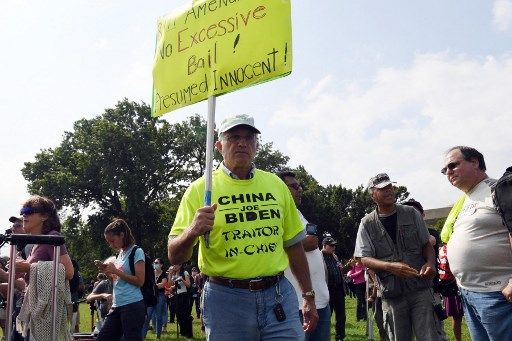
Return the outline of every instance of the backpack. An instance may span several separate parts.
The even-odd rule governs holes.
[[[492,191],[493,202],[496,208],[502,217],[503,225],[507,227],[510,233],[512,234],[512,166],[508,167],[503,175],[493,186]]]
[[[458,287],[455,278],[450,269],[447,257],[447,245],[443,245],[443,246],[439,248],[439,261],[438,267],[439,281],[436,282],[434,287],[435,291],[446,297],[458,295]]]
[[[158,289],[155,282],[154,276],[147,274],[153,274],[152,259],[144,251],[145,261],[144,259],[145,269],[145,275],[144,282],[141,288],[140,287],[146,307],[152,307],[156,305],[157,301],[157,291]],[[134,258],[136,250],[141,247],[134,245],[131,252],[129,256],[129,263],[130,269],[133,275],[135,275],[134,262]]]

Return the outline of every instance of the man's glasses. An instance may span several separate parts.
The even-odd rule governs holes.
[[[44,209],[40,208],[28,207],[22,207],[22,209],[20,211],[20,215],[30,215],[36,213],[43,213],[45,212]]]
[[[290,183],[292,184],[287,184],[287,186],[292,188],[298,191],[298,190],[302,188],[302,186],[298,183]]]
[[[225,136],[226,140],[230,142],[231,143],[237,143],[241,141],[242,139],[246,141],[248,143],[252,143],[256,141],[256,136],[255,134],[251,134],[249,135],[244,136],[238,135],[227,135]]]
[[[463,160],[458,160],[460,161],[456,161],[448,163],[446,166],[441,169],[441,173],[445,176],[448,170],[453,170],[459,166],[462,161]]]

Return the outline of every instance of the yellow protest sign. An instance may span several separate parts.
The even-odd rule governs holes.
[[[213,95],[218,95],[287,75],[292,71],[291,13],[290,0],[197,0],[192,3],[158,20],[157,39],[153,71],[153,91],[152,116],[159,116],[165,113],[203,100]]]

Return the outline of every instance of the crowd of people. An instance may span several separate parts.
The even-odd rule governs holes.
[[[151,328],[159,340],[170,323],[175,323],[178,333],[187,338],[193,338],[193,315],[200,320],[207,340],[331,340],[331,320],[334,316],[335,341],[345,339],[345,295],[354,295],[357,301],[355,315],[356,322],[366,323],[367,333],[371,333],[371,321],[375,321],[381,341],[447,340],[442,321],[451,316],[454,338],[460,341],[463,315],[473,340],[506,340],[512,338],[512,239],[492,201],[492,190],[495,180],[487,177],[484,156],[472,147],[458,146],[448,150],[441,170],[449,182],[463,193],[452,209],[440,234],[425,224],[423,206],[414,199],[398,204],[390,176],[381,172],[369,180],[367,190],[376,207],[361,219],[351,260],[339,260],[336,240],[330,235],[319,235],[318,227],[300,213],[303,188],[292,171],[273,174],[256,168],[254,162],[260,133],[250,115],[236,115],[225,119],[220,126],[215,147],[222,156],[222,161],[211,177],[212,193],[205,193],[205,177],[195,180],[184,193],[169,235],[167,257],[150,259],[142,248],[138,247],[126,221],[116,218],[104,229],[104,239],[116,255],[102,261],[95,261],[99,274],[86,299],[99,314],[95,328],[96,340],[143,340]],[[45,339],[48,315],[27,314],[45,295],[45,289],[39,285],[40,278],[46,278],[54,255],[50,245],[27,245],[19,248],[16,262],[16,298],[21,298],[17,313],[19,325],[12,339]],[[60,223],[54,203],[46,197],[34,196],[22,205],[21,218],[12,217],[12,234],[59,235]],[[78,272],[63,245],[60,249],[59,284],[64,294],[57,297],[57,328],[61,336],[69,332],[66,306],[72,302],[69,282]],[[9,269],[0,269],[0,292],[5,298]],[[145,290],[149,278],[153,279],[154,301],[148,302]],[[188,265],[196,246],[198,251],[197,266]],[[211,205],[204,205],[205,194],[211,196]]]
[[[212,205],[203,206],[205,179],[201,178],[190,185],[183,197],[170,233],[168,255],[171,263],[181,263],[190,259],[194,245],[199,245],[198,265],[210,279],[205,283],[204,315],[205,329],[208,340],[235,339],[322,339],[313,335],[317,329],[322,330],[321,307],[313,283],[327,283],[330,311],[336,315],[336,340],[345,338],[344,280],[343,275],[345,266],[337,258],[334,251],[335,242],[330,236],[322,241],[325,273],[320,276],[310,269],[318,269],[308,242],[311,226],[296,208],[298,201],[294,196],[302,189],[291,174],[276,176],[258,169],[253,165],[259,132],[252,117],[237,115],[223,120],[215,148],[221,153],[223,161],[212,177]],[[441,323],[447,311],[454,317],[454,334],[460,339],[460,310],[456,306],[458,301],[446,296],[444,310],[435,283],[439,282],[437,262],[439,238],[428,230],[418,205],[397,203],[392,182],[387,174],[380,173],[370,179],[367,188],[376,208],[362,219],[357,234],[349,277],[358,298],[357,320],[367,320],[364,307],[368,299],[381,309],[376,318],[381,338],[392,340],[442,340],[446,338]],[[512,247],[507,228],[502,224],[500,215],[492,203],[491,187],[495,180],[487,178],[483,156],[475,148],[458,146],[447,151],[442,170],[450,183],[464,192],[464,199],[457,202],[447,224],[453,233],[444,233],[448,258],[460,295],[471,337],[476,340],[505,340],[512,336]],[[364,282],[374,282],[372,294],[361,295],[363,268],[368,275]],[[299,302],[286,297],[291,277]],[[289,262],[288,276],[282,276],[286,269],[286,257]]]

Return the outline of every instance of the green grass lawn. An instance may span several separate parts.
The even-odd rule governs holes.
[[[350,341],[366,340],[366,321],[361,321],[357,322],[356,317],[356,299],[354,298],[346,297],[345,301],[346,305],[346,318],[345,331],[346,335],[345,340]],[[449,341],[455,340],[451,327],[451,318],[444,321],[444,329]],[[465,323],[463,319],[462,334],[462,340],[471,340]],[[335,336],[335,331],[334,327],[335,317],[333,316],[331,323],[331,340],[334,340]],[[377,325],[374,323],[373,327],[374,333],[374,340],[379,340]]]
[[[355,314],[356,300],[347,296],[346,301],[346,341],[352,341],[365,340],[365,321],[356,322]],[[91,329],[91,318],[90,309],[88,304],[84,303],[80,305],[80,332],[89,332]],[[167,332],[162,334],[162,340],[188,340],[182,337],[177,338],[176,333],[176,324],[167,324]],[[206,340],[201,330],[200,321],[194,318],[193,325],[194,340]],[[444,321],[444,328],[450,341],[455,340],[451,328],[451,318]],[[470,340],[469,334],[465,324],[463,321],[463,329],[462,340]],[[149,330],[146,340],[155,340],[156,338],[155,334]],[[334,328],[334,316],[331,331],[331,339],[334,340],[335,333]],[[374,339],[379,341],[377,328],[374,324]]]

